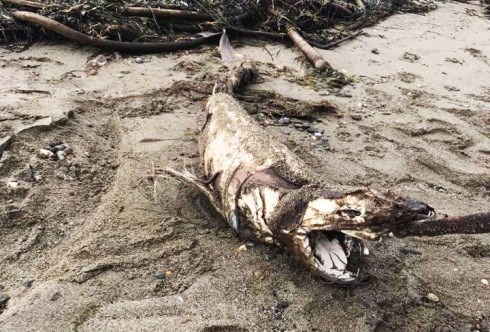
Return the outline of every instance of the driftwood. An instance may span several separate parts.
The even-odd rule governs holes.
[[[1,0],[0,2],[8,4],[18,5],[20,6],[34,8],[39,9],[43,9],[45,5],[41,3],[31,1],[23,0]]]
[[[315,49],[311,46],[294,28],[290,27],[286,30],[288,35],[294,43],[302,52],[309,61],[320,71],[324,71],[331,67]]]
[[[121,13],[132,16],[142,16],[153,17],[157,19],[171,19],[189,21],[208,21],[213,19],[212,16],[206,13],[203,13],[192,11],[179,10],[171,9],[149,8],[147,7],[129,7],[121,9]]]
[[[449,216],[441,218],[435,218],[416,221],[406,225],[401,229],[394,231],[394,235],[398,237],[417,236],[435,236],[451,234],[471,234],[490,233],[490,212],[482,213],[464,216]]]
[[[99,48],[106,50],[115,51],[125,53],[145,53],[168,52],[198,47],[204,44],[215,41],[219,38],[219,34],[213,35],[209,37],[204,37],[187,40],[171,42],[157,43],[122,42],[101,39],[85,35],[62,24],[53,20],[38,14],[24,11],[16,11],[12,15],[17,20],[34,24],[54,32],[76,43]]]

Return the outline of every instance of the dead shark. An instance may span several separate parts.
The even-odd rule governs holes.
[[[364,282],[367,276],[350,266],[351,258],[368,253],[363,240],[375,240],[401,225],[426,218],[434,213],[432,208],[424,203],[390,194],[383,194],[370,189],[361,189],[349,192],[338,192],[330,190],[330,186],[302,160],[258,125],[234,98],[229,93],[214,93],[209,99],[207,105],[207,118],[200,136],[200,152],[205,178],[201,179],[186,171],[178,172],[168,168],[169,173],[198,187],[209,199],[212,204],[240,237],[278,245],[284,248],[311,270],[326,280],[342,284],[354,284]]]

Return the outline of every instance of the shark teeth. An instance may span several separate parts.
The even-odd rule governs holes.
[[[314,236],[314,240],[310,241],[309,236],[304,236],[303,241],[304,253],[312,258],[317,269],[323,274],[333,280],[343,282],[355,281],[357,276],[355,273],[347,270],[348,258],[353,246],[356,241],[350,238],[342,239],[342,240],[333,232],[316,232],[310,236]]]

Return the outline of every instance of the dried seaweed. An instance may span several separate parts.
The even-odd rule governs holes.
[[[149,1],[142,0],[130,1],[118,0],[114,1],[104,0],[46,0],[39,2],[45,5],[39,13],[78,31],[94,37],[120,41],[162,41],[175,40],[183,35],[204,30],[217,30],[228,28],[238,31],[245,28],[263,32],[286,33],[286,26],[294,26],[308,40],[322,44],[327,44],[344,37],[348,35],[350,31],[374,24],[385,17],[398,12],[413,12],[420,13],[429,11],[437,7],[432,0],[364,0],[365,10],[361,10],[353,3],[331,0],[258,0],[254,1],[240,0],[171,0]],[[31,41],[42,37],[55,38],[52,34],[29,25],[16,23],[9,11],[20,7],[0,2],[0,39],[7,43],[25,40]],[[211,15],[213,21],[200,24],[175,21],[159,21],[154,17],[138,17],[126,15],[123,10],[129,6],[135,6],[149,8],[163,8],[199,11]]]

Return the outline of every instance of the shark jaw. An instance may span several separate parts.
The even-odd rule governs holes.
[[[370,254],[362,240],[344,234],[338,231],[319,231],[303,232],[296,230],[294,235],[295,249],[297,255],[302,256],[304,262],[308,262],[311,269],[325,280],[334,283],[342,285],[359,284],[363,283],[367,281],[367,276],[354,266],[353,261],[357,261],[361,256]]]
[[[354,266],[353,262],[358,261],[361,256],[370,254],[363,241],[365,240],[372,241],[378,239],[389,231],[389,224],[373,225],[370,221],[373,211],[380,205],[390,206],[390,202],[386,201],[382,204],[380,199],[370,192],[356,192],[333,198],[318,197],[308,202],[306,206],[299,225],[288,232],[294,243],[294,251],[304,261],[308,264],[310,268],[324,279],[337,284],[352,285],[363,283],[367,281],[367,276]]]

